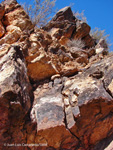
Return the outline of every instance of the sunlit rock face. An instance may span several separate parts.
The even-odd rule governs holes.
[[[25,117],[29,111],[31,107],[31,100],[33,97],[32,89],[27,75],[27,69],[25,65],[25,60],[19,46],[16,45],[12,46],[7,45],[5,46],[0,48],[0,49],[2,52],[2,54],[0,58],[0,115],[0,131],[1,129],[0,136],[0,144],[3,150],[4,148],[4,143],[20,143],[25,142],[25,133],[20,130],[23,129],[25,122]],[[6,50],[2,51],[2,48],[4,49]]]
[[[72,133],[73,137],[75,137],[77,143],[76,144],[80,144],[81,149],[83,148],[88,149],[92,148],[99,142],[112,134],[113,124],[112,126],[113,116],[113,108],[112,89],[111,84],[112,86],[112,81],[113,75],[107,73],[111,71],[112,66],[112,60],[113,56],[107,58],[90,65],[90,67],[86,68],[83,72],[78,74],[71,77],[60,77],[62,78],[57,77],[53,80],[47,83],[43,83],[43,85],[37,87],[34,93],[35,97],[33,107],[31,113],[31,117],[34,122],[37,122],[37,131],[38,129],[37,135],[41,137],[43,134],[43,138],[47,141],[51,138],[48,136],[52,136],[52,142],[48,143],[49,145],[53,146],[53,142],[57,135],[55,128],[59,126],[59,128],[64,125],[64,128]],[[57,143],[60,138],[59,144],[64,138],[67,142],[67,134],[65,135],[66,131],[62,129],[59,133],[59,138],[57,138]],[[75,144],[74,149],[77,146]],[[64,136],[62,139],[60,137]],[[60,145],[65,147],[65,145]],[[70,150],[73,146],[69,148]],[[109,134],[110,129],[111,133]],[[54,134],[53,132],[54,129]],[[71,135],[70,138],[71,140]]]
[[[102,38],[96,45],[93,39],[89,34],[90,30],[90,26],[86,23],[81,21],[74,17],[70,7],[66,7],[58,11],[51,21],[41,29],[35,28],[23,8],[18,4],[16,0],[5,0],[0,6],[0,149],[23,150],[94,150],[102,150],[106,148],[106,150],[112,148],[113,126],[113,55],[107,53],[107,47],[104,40]]]

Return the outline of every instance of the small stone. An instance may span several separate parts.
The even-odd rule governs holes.
[[[61,77],[60,74],[56,74],[52,76],[51,79],[51,80],[55,80],[56,78],[60,78]]]
[[[4,56],[8,51],[10,46],[9,44],[2,44],[4,45],[0,46],[0,57]]]
[[[71,129],[75,124],[74,118],[72,112],[72,110],[70,106],[69,106],[65,108],[66,117],[67,125],[68,129]]]
[[[59,78],[55,78],[57,79],[54,79],[54,85],[61,84],[62,82],[63,81]]]
[[[74,106],[73,108],[72,106],[72,112],[75,118],[76,118],[80,116],[80,111],[78,106]]]
[[[77,102],[77,96],[76,95],[72,95],[71,101],[74,103]]]
[[[65,106],[69,106],[70,104],[69,103],[69,99],[64,97],[64,104]]]
[[[63,89],[62,94],[65,96],[69,96],[70,92],[70,90],[68,89],[64,90]]]

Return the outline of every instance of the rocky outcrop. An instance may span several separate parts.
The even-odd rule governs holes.
[[[89,34],[90,30],[90,26],[74,17],[72,12],[70,8],[71,7],[66,7],[62,9],[58,11],[58,12],[48,24],[44,27],[42,28],[45,30],[49,32],[50,34],[58,39],[59,39],[60,43],[64,45],[68,42],[67,41],[74,39],[76,40],[77,39],[82,39],[85,43],[87,48],[94,46],[94,42],[92,38]]]
[[[21,49],[20,51],[20,47],[17,45],[12,46],[6,45],[3,46],[5,47],[0,47],[0,53],[2,50],[2,54],[0,57],[0,145],[4,150],[5,143],[20,143],[25,142],[25,133],[23,132],[22,131],[24,127],[25,122],[25,118],[29,112],[29,111],[31,107],[31,100],[33,99],[33,95],[32,90],[27,74],[27,70],[25,65],[25,61]]]
[[[31,28],[32,30],[33,26],[30,20],[29,19],[28,15],[27,15],[23,9],[16,1],[17,0],[6,0],[2,3],[6,6],[5,7],[6,12],[4,16],[3,23],[5,26],[12,25],[19,27],[22,31],[26,29],[30,30]]]
[[[26,60],[28,72],[28,75],[31,81],[34,82],[42,80],[46,78],[50,78],[51,76],[57,74],[64,75],[70,75],[74,74],[85,65],[88,63],[88,56],[86,48],[94,46],[94,44],[93,40],[90,36],[89,34],[90,28],[87,24],[73,17],[73,14],[70,7],[67,7],[62,10],[60,10],[50,22],[44,27],[42,28],[45,30],[39,29],[34,29],[32,24],[28,16],[21,6],[14,0],[8,1],[10,0],[5,0],[2,4],[2,10],[1,8],[2,14],[1,12],[3,18],[1,21],[1,36],[0,43],[1,45],[5,43],[10,44],[18,43],[21,47],[23,51]],[[75,39],[80,39],[84,44],[84,49],[81,49],[73,48],[77,50],[73,52],[75,53],[80,52],[78,53],[83,53],[83,58],[82,56],[71,53],[71,49],[70,51],[66,43]],[[92,44],[88,46],[86,43],[91,43],[88,41],[92,41]],[[82,39],[87,39],[87,35],[89,37],[87,41]],[[84,55],[84,51],[86,51],[85,53]],[[5,13],[4,11],[5,8]],[[4,28],[5,25],[5,30]],[[38,65],[38,70],[37,68]]]
[[[57,79],[57,77],[54,81],[54,86],[52,86],[53,82],[48,83],[44,84],[40,88],[38,87],[34,93],[35,93],[35,99],[33,108],[31,112],[31,117],[34,122],[36,121],[37,123],[37,128],[38,132],[37,132],[35,141],[32,141],[33,143],[44,144],[48,147],[48,146],[51,147],[58,148],[62,145],[64,148],[67,144],[71,149],[70,145],[76,146],[78,142],[78,139],[71,134],[66,128],[64,121],[65,117],[64,110],[63,96],[61,92],[63,87],[61,79]],[[70,141],[70,143],[67,142]]]
[[[109,73],[112,68],[112,62],[113,56],[112,56],[105,59],[95,63],[90,66],[90,68],[87,68],[82,72],[74,76],[69,78],[65,77],[61,78],[57,77],[52,81],[45,83],[37,88],[34,93],[35,96],[34,103],[31,113],[31,117],[34,122],[37,122],[37,127],[38,131],[37,136],[40,136],[44,143],[48,145],[56,148],[67,149],[71,149],[79,147],[86,149],[93,149],[97,143],[113,134],[113,124],[112,126],[113,118],[113,99],[111,94],[112,92],[112,77]],[[68,139],[73,139],[73,140],[69,142]],[[71,136],[69,133],[67,137],[67,132],[71,133]],[[42,143],[41,140],[36,142]],[[57,129],[58,125],[60,127]],[[57,132],[59,133],[57,137]],[[58,132],[58,130],[62,130]],[[52,137],[52,141],[50,140]],[[69,143],[65,142],[68,141]],[[106,71],[107,68],[107,73]]]
[[[98,150],[109,149],[112,147],[113,127],[113,77],[112,73],[113,67],[113,55],[108,54],[104,39],[103,41],[102,38],[96,46],[93,39],[89,34],[90,30],[90,26],[74,17],[70,7],[66,7],[58,11],[51,21],[44,27],[40,29],[35,28],[26,13],[16,0],[5,0],[0,6],[0,149],[13,150],[17,149],[20,150],[56,150]]]

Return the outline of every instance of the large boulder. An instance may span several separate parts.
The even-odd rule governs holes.
[[[65,77],[61,78],[58,75],[53,77],[51,82],[45,83],[41,86],[38,86],[34,92],[35,98],[33,106],[31,113],[31,117],[34,122],[37,122],[37,133],[35,138],[35,142],[44,144],[45,147],[53,147],[57,149],[61,148],[72,149],[77,149],[78,147],[81,149],[92,149],[98,147],[103,139],[105,144],[106,143],[105,139],[113,134],[113,127],[112,123],[113,119],[113,112],[112,83],[113,77],[111,74],[111,69],[113,69],[112,60],[113,60],[113,56],[110,57],[108,57],[104,60],[99,61],[93,64],[81,73],[72,77],[68,78]],[[68,134],[69,131],[72,135]],[[107,67],[107,72],[105,71]],[[101,145],[100,148],[101,150]]]
[[[0,54],[2,51],[2,54],[0,58],[0,115],[0,146],[3,150],[5,145],[5,143],[20,143],[25,142],[25,133],[24,133],[20,130],[24,128],[23,127],[25,123],[25,117],[29,111],[31,106],[31,101],[33,97],[32,90],[31,86],[30,85],[29,80],[27,76],[27,70],[25,65],[25,61],[21,50],[19,46],[12,46],[4,45],[3,50],[6,49],[3,54],[2,47],[0,47]]]
[[[4,37],[0,39],[0,45],[8,43],[6,44],[12,44],[18,41],[20,37],[20,36],[22,33],[21,29],[20,28],[16,26],[10,25],[11,26],[7,26],[6,31],[7,31],[7,35],[6,33]]]
[[[37,57],[29,63],[28,64],[27,66],[28,70],[28,75],[32,81],[42,80],[48,78],[49,78],[53,75],[57,73],[57,71],[54,65],[50,60],[50,58],[45,55],[42,54],[42,57],[41,55],[38,57]]]
[[[76,33],[74,35],[74,39],[80,39],[88,35],[90,31],[90,26],[86,24],[86,23],[81,21],[77,21],[76,26]]]
[[[68,5],[67,7],[65,7],[59,10],[53,18],[52,20],[55,21],[67,20],[72,21],[74,20],[74,17],[71,9]]]
[[[78,139],[69,132],[65,125],[64,119],[65,121],[64,105],[63,100],[63,96],[61,93],[63,87],[61,79],[57,79],[57,77],[54,81],[53,86],[52,88],[52,82],[48,84],[46,83],[41,87],[37,88],[34,93],[35,96],[34,103],[33,107],[31,111],[31,117],[33,121],[33,122],[37,122],[37,133],[35,136],[35,141],[30,141],[31,142],[36,143],[42,145],[42,149],[45,145],[45,147],[52,147],[56,149],[61,147],[62,149],[64,148],[73,149],[79,143]],[[28,137],[28,142],[29,144],[29,135]],[[39,89],[41,88],[42,90]],[[40,146],[39,149],[41,148]]]
[[[15,9],[14,10],[9,12],[5,14],[4,18],[3,23],[5,26],[12,25],[19,27],[20,27],[21,30],[25,30],[25,29],[29,30],[33,28],[33,25],[29,19],[28,15],[26,13],[23,9],[22,7],[17,7],[19,8]]]
[[[32,23],[29,18],[29,17],[24,10],[17,2],[16,0],[5,0],[3,3],[3,4],[5,7],[5,12],[6,12],[3,19],[3,23],[5,26],[12,25],[20,27],[21,31],[22,30],[28,29],[29,30],[33,28],[34,27]]]

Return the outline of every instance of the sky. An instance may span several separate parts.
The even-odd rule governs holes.
[[[84,9],[84,14],[87,19],[87,22],[89,26],[93,29],[96,27],[97,27],[101,30],[105,30],[105,33],[110,35],[109,38],[109,40],[112,45],[110,48],[111,51],[113,51],[113,0],[56,0],[55,9],[57,8],[57,10],[58,10],[66,6],[70,6],[72,3],[72,11],[77,12],[75,11],[79,11],[81,13]],[[21,4],[26,2],[26,3],[30,2],[32,5],[33,1],[34,0],[17,0],[19,4],[20,2]],[[1,0],[0,1],[1,3]]]

